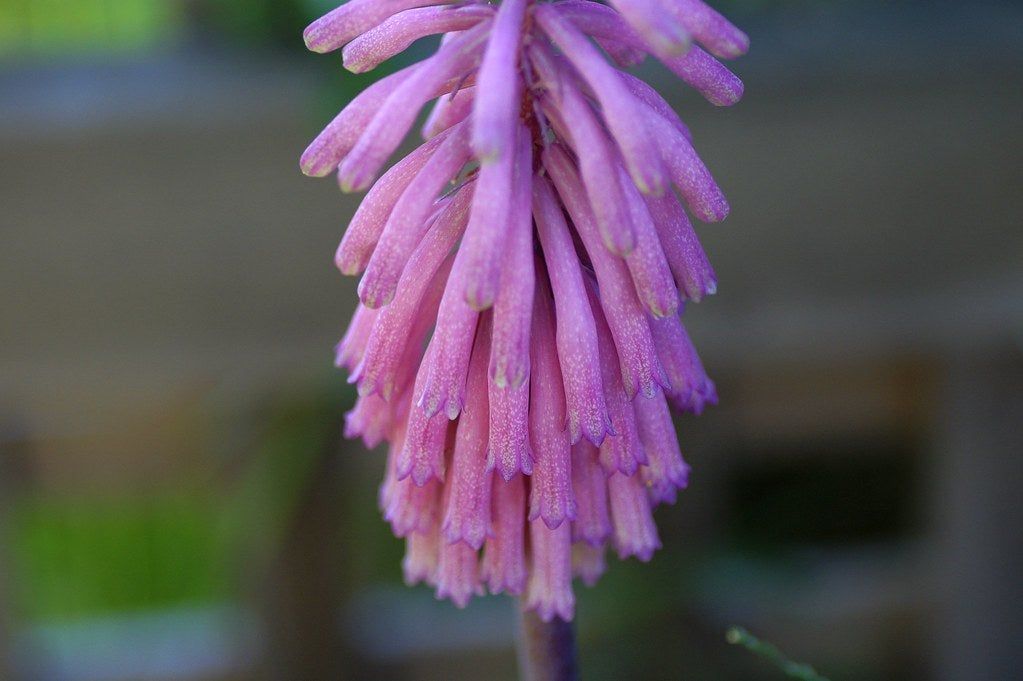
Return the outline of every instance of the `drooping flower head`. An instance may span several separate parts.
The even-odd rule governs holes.
[[[406,539],[405,581],[427,583],[460,606],[485,590],[517,594],[544,619],[573,617],[573,576],[591,585],[603,572],[606,548],[647,561],[660,545],[651,509],[673,500],[688,478],[668,406],[698,413],[717,396],[681,321],[684,304],[715,292],[716,279],[689,220],[720,221],[729,213],[727,201],[692,146],[690,131],[654,89],[624,70],[651,55],[716,106],[735,103],[743,84],[714,57],[731,58],[746,52],[748,38],[700,0],[502,0],[498,3],[427,0],[350,0],[306,28],[305,43],[317,53],[341,48],[346,69],[367,72],[426,35],[443,35],[434,55],[375,82],[352,101],[309,146],[300,163],[305,173],[321,177],[336,170],[343,191],[368,191],[337,251],[336,264],[345,275],[361,274],[358,307],[335,358],[358,386],[359,400],[346,419],[346,435],[389,447],[380,505],[395,534]],[[406,137],[423,105],[435,101],[422,132],[426,142],[385,171],[385,165]]]

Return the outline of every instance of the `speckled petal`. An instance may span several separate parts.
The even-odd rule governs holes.
[[[411,255],[428,227],[428,218],[438,209],[437,197],[451,182],[470,158],[467,124],[463,123],[455,127],[407,187],[395,205],[385,225],[359,286],[359,297],[367,307],[381,307],[391,302],[401,276]],[[476,188],[479,183],[475,182],[471,185]],[[460,196],[467,194],[463,189]]]
[[[660,197],[645,197],[654,224],[662,247],[680,293],[687,299],[698,302],[705,296],[714,294],[717,289],[717,277],[702,247],[690,221],[674,192],[667,192]]]
[[[633,402],[636,413],[636,420],[641,439],[649,461],[648,465],[641,468],[642,477],[652,501],[656,503],[675,503],[677,490],[686,488],[688,483],[689,467],[684,461],[681,454],[676,433],[664,394],[659,391],[651,398],[638,398]]]
[[[575,542],[586,542],[595,547],[603,545],[611,533],[611,528],[608,514],[606,476],[598,461],[598,448],[585,439],[572,447],[572,471],[573,489],[577,505],[577,515],[572,524],[572,537]]]
[[[422,136],[428,140],[468,118],[472,111],[475,101],[476,86],[463,87],[452,93],[441,97],[435,102],[432,109],[422,130]]]
[[[566,417],[563,383],[557,357],[552,306],[548,291],[537,291],[533,318],[531,392],[529,417],[531,446],[535,459],[531,483],[529,519],[541,518],[549,527],[554,528],[575,517],[575,504],[571,487],[569,435],[565,427]]]
[[[354,73],[362,73],[371,70],[386,60],[402,52],[418,39],[435,34],[468,29],[493,15],[493,10],[488,5],[468,5],[456,8],[440,5],[410,9],[394,15],[349,43],[343,49],[342,55],[344,67]]]
[[[479,92],[473,116],[472,144],[477,157],[484,165],[511,158],[515,147],[522,88],[518,66],[518,60],[522,27],[529,0],[503,0],[498,6],[497,14],[478,74]]]
[[[484,322],[477,337],[468,373],[467,387],[474,400],[463,412],[457,426],[450,476],[446,482],[450,492],[445,505],[442,533],[447,542],[463,542],[475,549],[481,548],[490,528],[492,475],[486,464],[486,453],[488,436],[487,363],[489,356],[489,330]]]
[[[527,575],[525,540],[525,510],[526,486],[522,475],[516,475],[508,481],[494,477],[492,495],[494,526],[492,535],[486,540],[481,568],[481,578],[491,593],[521,594],[525,590]]]
[[[489,28],[489,23],[485,22],[463,33],[442,47],[435,55],[418,65],[413,73],[400,82],[380,105],[353,148],[338,166],[339,179],[343,192],[360,191],[368,187],[383,164],[399,145],[411,127],[421,107],[429,100],[456,88],[478,61],[480,48]]]
[[[440,4],[449,0],[350,0],[317,20],[304,29],[303,37],[307,48],[315,52],[324,53],[338,49],[358,36],[383,22],[389,17],[399,12],[418,7]]]
[[[621,366],[623,384],[629,398],[641,391],[644,395],[653,395],[659,386],[668,385],[656,353],[645,314],[639,302],[624,262],[610,254],[598,241],[593,216],[584,197],[584,191],[568,155],[555,144],[544,151],[544,166],[548,171],[588,253],[600,286],[599,299],[614,340]]]
[[[561,208],[547,179],[539,176],[534,180],[533,211],[554,297],[558,357],[565,389],[569,432],[573,444],[584,436],[595,444],[600,444],[611,427],[604,400],[596,333],[593,317],[587,300],[581,265]]]
[[[524,607],[528,610],[535,610],[542,621],[548,622],[557,617],[566,620],[571,620],[574,614],[574,597],[571,584],[572,575],[571,538],[570,528],[567,523],[555,529],[550,528],[539,520],[530,521],[531,557],[531,568]]]
[[[644,126],[635,124],[642,119],[638,102],[618,76],[616,70],[606,62],[596,49],[577,28],[549,5],[535,7],[534,16],[543,29],[561,49],[593,91],[600,104],[604,121],[621,150],[631,176],[641,191],[645,193],[659,194],[665,187],[665,175],[654,141]]]
[[[613,530],[612,543],[620,559],[634,556],[643,561],[648,561],[661,546],[652,514],[650,501],[639,475],[627,476],[619,474],[608,477],[609,503]]]
[[[530,373],[530,335],[535,279],[533,248],[533,229],[531,205],[532,185],[532,141],[527,138],[520,138],[514,179],[513,196],[508,223],[507,247],[501,273],[501,285],[494,302],[492,347],[490,374],[494,384],[500,388],[520,386]]]

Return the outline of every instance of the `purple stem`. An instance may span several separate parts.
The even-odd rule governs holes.
[[[519,659],[521,678],[525,681],[577,681],[579,676],[573,624],[557,617],[545,623],[534,611],[520,611]]]

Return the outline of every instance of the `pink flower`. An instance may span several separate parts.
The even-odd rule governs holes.
[[[428,0],[351,0],[308,27],[305,43],[318,53],[343,48],[344,65],[355,73],[369,70],[428,34],[444,35],[432,57],[378,81],[355,98],[310,145],[301,159],[302,171],[319,177],[335,170],[344,191],[369,190],[337,250],[336,263],[344,274],[361,274],[360,304],[336,355],[359,388],[359,400],[346,419],[346,436],[390,444],[380,504],[395,534],[408,542],[404,568],[407,583],[426,582],[461,607],[482,590],[518,594],[545,619],[573,617],[572,577],[592,585],[603,571],[606,548],[646,561],[660,545],[651,510],[686,486],[688,477],[668,407],[698,413],[717,396],[679,317],[686,303],[715,292],[717,281],[688,216],[707,222],[724,220],[729,205],[692,146],[690,131],[652,87],[621,70],[651,55],[716,106],[738,101],[743,84],[714,57],[735,58],[748,48],[747,37],[699,0],[610,0],[610,6],[587,0],[503,0],[498,4]],[[428,141],[382,174],[384,165],[408,134],[422,105],[436,101],[422,133]]]

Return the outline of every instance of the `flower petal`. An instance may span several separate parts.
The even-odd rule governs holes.
[[[517,475],[508,480],[494,478],[492,494],[494,531],[486,540],[481,568],[481,578],[488,586],[491,593],[521,594],[526,586],[527,573],[525,543],[525,510],[526,486],[522,475]]]
[[[512,156],[516,141],[516,134],[522,88],[518,67],[519,50],[522,37],[522,29],[528,0],[503,0],[499,5],[490,36],[477,78],[479,89],[473,119],[472,144],[477,157],[484,166]]]
[[[428,228],[428,217],[436,210],[438,193],[454,179],[470,157],[468,141],[468,128],[464,122],[454,128],[407,187],[395,205],[382,231],[359,287],[359,297],[367,307],[381,307],[391,302],[401,276],[411,255]]]
[[[458,7],[440,5],[406,10],[392,16],[379,25],[364,33],[345,46],[342,53],[344,67],[354,73],[362,73],[371,70],[384,61],[402,52],[418,39],[431,35],[468,29],[493,15],[493,10],[488,5],[469,5]]]
[[[567,523],[553,530],[539,520],[532,520],[530,524],[531,569],[524,606],[528,610],[535,610],[542,621],[548,622],[557,617],[567,621],[572,619],[574,612],[574,595],[572,591],[571,534]]]
[[[475,400],[464,410],[458,422],[450,475],[446,482],[449,494],[446,500],[442,530],[445,539],[449,542],[463,542],[475,549],[481,548],[490,528],[492,475],[486,464],[489,416],[486,392],[486,370],[489,353],[489,329],[483,324],[477,337],[468,373],[468,388]]]
[[[587,203],[578,177],[567,154],[556,144],[544,151],[544,166],[548,171],[588,253],[599,285],[599,300],[613,337],[621,365],[623,385],[630,398],[639,391],[646,395],[653,395],[659,386],[667,385],[667,380],[656,354],[646,317],[639,302],[624,262],[610,254],[600,243],[592,213]]]
[[[352,149],[340,164],[338,175],[343,192],[360,191],[368,187],[378,170],[399,145],[411,127],[421,107],[429,100],[457,88],[478,60],[480,48],[490,27],[488,21],[462,33],[439,49],[432,57],[420,63],[412,73],[398,84],[382,103]]]
[[[530,369],[530,336],[535,280],[532,212],[531,207],[533,165],[531,139],[520,138],[514,178],[513,195],[508,222],[507,246],[501,273],[501,284],[495,299],[493,317],[493,332],[490,373],[495,385],[501,388],[519,386],[528,377]]]
[[[579,72],[580,76],[592,89],[600,105],[604,121],[622,152],[631,176],[642,193],[660,194],[665,186],[664,172],[654,141],[644,126],[636,124],[642,120],[639,108],[640,104],[624,85],[615,69],[606,62],[596,49],[572,23],[565,20],[550,4],[535,7],[534,15],[546,34],[554,41]]]
[[[439,4],[450,0],[350,0],[315,21],[304,30],[303,37],[307,48],[315,52],[324,53],[338,49],[358,36],[378,25],[389,17],[399,12],[413,8]]]
[[[598,446],[611,426],[604,400],[595,325],[587,299],[580,262],[561,208],[547,179],[539,176],[534,181],[533,207],[539,238],[547,265],[546,269],[553,291],[555,310],[557,352],[566,394],[568,425],[572,443],[578,442],[582,435]]]
[[[540,518],[551,528],[559,527],[564,521],[574,519],[576,510],[571,487],[569,436],[565,429],[565,398],[562,379],[556,351],[552,303],[549,292],[538,291],[533,315],[531,393],[529,416],[531,446],[535,459],[531,483],[529,520]]]

